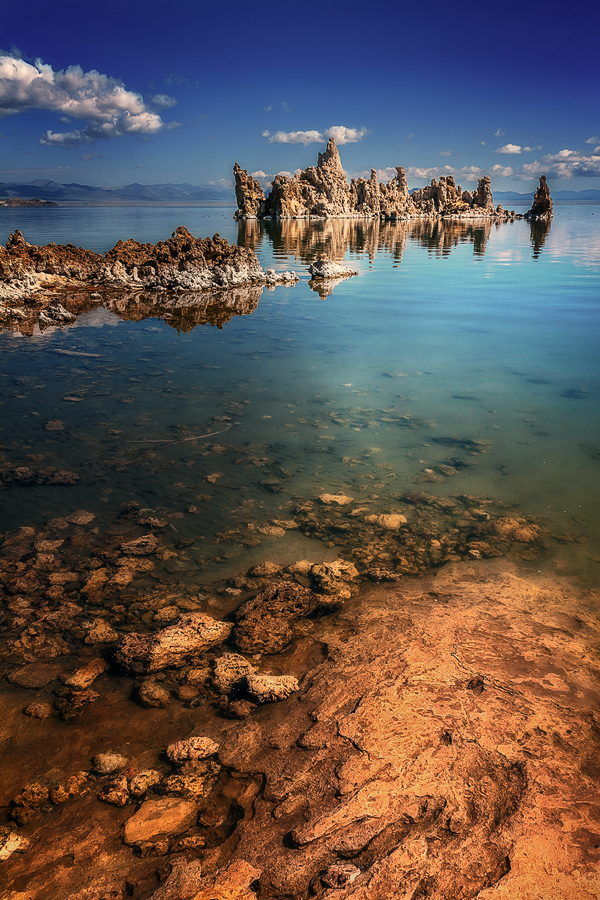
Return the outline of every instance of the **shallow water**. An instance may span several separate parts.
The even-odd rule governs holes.
[[[0,443],[8,461],[22,465],[59,466],[81,475],[74,485],[11,486],[0,494],[1,531],[42,523],[82,508],[95,514],[102,531],[132,499],[165,519],[174,538],[194,540],[188,576],[208,579],[242,569],[257,558],[288,560],[339,553],[291,530],[274,539],[255,531],[275,517],[289,517],[293,502],[340,489],[378,513],[402,508],[397,495],[423,490],[436,496],[485,495],[535,516],[568,541],[568,569],[596,579],[600,550],[597,486],[600,465],[598,339],[600,320],[600,215],[596,206],[559,207],[550,229],[519,221],[496,226],[416,223],[411,226],[361,222],[235,224],[231,209],[186,208],[0,209],[0,240],[19,227],[30,243],[71,242],[102,252],[127,236],[151,242],[166,238],[179,223],[200,237],[214,233],[255,248],[264,267],[296,270],[302,279],[296,286],[250,292],[234,307],[180,312],[145,307],[134,299],[85,311],[73,325],[25,334],[14,330],[1,333]],[[321,253],[343,261],[360,273],[318,294],[308,283],[307,264]],[[448,477],[434,468],[450,464],[458,473]],[[485,441],[485,454],[464,441]],[[62,430],[46,430],[47,422],[61,421]],[[214,539],[225,531],[236,531],[217,544]]]

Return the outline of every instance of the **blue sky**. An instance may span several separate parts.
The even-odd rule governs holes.
[[[510,0],[491,5],[472,2],[417,4],[376,0],[369,4],[320,0],[300,3],[181,0],[177,3],[100,0],[25,0],[3,5],[0,36],[0,182],[44,178],[109,187],[129,183],[230,182],[233,163],[268,177],[312,165],[330,133],[336,135],[347,175],[367,174],[373,166],[386,181],[403,164],[412,187],[426,183],[434,175],[453,174],[464,187],[488,173],[496,190],[530,191],[544,172],[554,190],[600,188],[600,4],[579,0],[560,6]]]

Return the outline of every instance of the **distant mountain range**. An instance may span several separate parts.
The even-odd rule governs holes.
[[[230,206],[236,206],[233,188],[214,184],[193,185],[186,183],[175,184],[171,183],[147,185],[136,183],[110,189],[75,183],[63,184],[50,180],[36,179],[30,182],[0,182],[0,199],[13,198],[50,200],[57,202],[77,202],[94,205],[100,205],[113,202],[180,203],[216,204]],[[600,190],[589,189],[581,191],[554,191],[551,198],[556,202],[600,202]],[[533,192],[525,193],[494,191],[494,200],[503,204],[531,205]]]
[[[50,180],[36,179],[26,183],[17,182],[9,183],[0,182],[0,198],[33,198],[56,201],[76,201],[94,204],[103,204],[117,201],[195,203],[218,203],[222,205],[236,205],[233,188],[220,185],[206,184],[202,185],[180,184],[163,184],[145,185],[137,183],[108,189],[75,183],[63,184]]]
[[[552,200],[557,203],[564,202],[600,202],[600,190],[590,189],[580,191],[571,191],[565,190],[552,192]],[[494,200],[503,204],[510,202],[517,204],[526,204],[531,205],[533,196],[533,192],[525,193],[493,191]]]

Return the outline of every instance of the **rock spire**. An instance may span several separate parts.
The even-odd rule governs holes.
[[[480,179],[476,191],[470,192],[455,184],[453,176],[440,176],[438,180],[432,179],[431,184],[410,193],[404,168],[396,167],[396,176],[386,183],[379,183],[376,169],[372,169],[369,179],[359,177],[348,183],[334,138],[330,137],[324,152],[318,154],[317,165],[309,167],[293,176],[276,175],[272,183],[271,191],[266,197],[259,183],[236,163],[234,167],[235,185],[238,209],[235,215],[237,219],[268,218],[356,218],[396,220],[449,217],[506,219],[517,217],[494,205],[489,176]]]

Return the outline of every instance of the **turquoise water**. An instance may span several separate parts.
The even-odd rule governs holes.
[[[296,286],[255,292],[245,306],[251,313],[198,316],[200,324],[125,300],[115,312],[99,304],[67,327],[38,329],[31,335],[5,330],[0,336],[0,446],[11,464],[64,467],[81,475],[75,485],[12,486],[0,493],[1,531],[44,522],[82,508],[96,514],[98,526],[106,527],[131,499],[167,518],[178,536],[195,540],[196,557],[209,573],[218,556],[241,569],[252,555],[306,557],[308,539],[291,530],[280,540],[258,537],[253,527],[288,514],[293,501],[340,489],[384,512],[394,506],[393,494],[420,489],[442,497],[465,493],[490,496],[542,518],[551,529],[582,542],[572,545],[573,566],[595,571],[600,561],[599,471],[600,207],[558,207],[551,228],[533,229],[525,222],[468,226],[417,223],[413,226],[352,222],[235,224],[231,209],[184,208],[0,209],[0,242],[18,227],[30,243],[71,242],[102,252],[127,237],[156,242],[182,223],[199,237],[215,233],[255,248],[264,267],[296,270],[302,279]],[[307,264],[321,254],[331,255],[360,272],[321,295],[310,287]],[[421,482],[420,474],[454,459],[462,466],[456,476]],[[488,442],[487,453],[472,455],[462,446],[437,442],[439,438]],[[215,535],[234,528],[239,533],[215,545]],[[46,423],[60,419],[62,430],[46,430]]]

